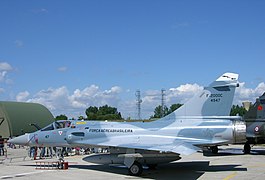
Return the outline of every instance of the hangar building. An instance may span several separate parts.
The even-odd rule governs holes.
[[[42,128],[51,123],[54,122],[54,118],[50,111],[44,106],[40,104],[34,103],[14,102],[4,101],[0,101],[0,135],[1,135],[5,138],[22,135],[22,134],[36,131],[37,129],[33,126],[29,125],[34,123],[38,125],[38,126]]]

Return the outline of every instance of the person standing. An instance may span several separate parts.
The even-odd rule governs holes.
[[[34,158],[35,151],[35,147],[33,145],[31,148],[30,146],[30,151],[29,156],[30,158]]]
[[[0,157],[2,153],[3,155],[4,157],[4,138],[2,138],[1,134],[0,137]]]

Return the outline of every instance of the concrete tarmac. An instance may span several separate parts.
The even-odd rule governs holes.
[[[0,179],[17,179],[21,180],[28,179],[49,180],[54,179],[89,179],[93,180],[110,179],[172,179],[215,179],[226,180],[235,179],[258,180],[265,179],[265,147],[259,146],[253,147],[250,155],[244,155],[242,151],[243,145],[232,145],[221,147],[219,154],[215,155],[209,152],[201,153],[196,153],[189,156],[184,156],[181,160],[168,164],[160,165],[154,170],[144,169],[142,176],[138,177],[129,176],[127,168],[120,166],[111,166],[88,163],[82,160],[83,156],[76,156],[66,157],[65,160],[69,162],[69,170],[49,170],[35,169],[35,162],[40,160],[32,160],[28,157],[24,158],[28,153],[26,149],[8,149],[8,153],[7,158],[0,156]],[[55,158],[51,159],[42,160],[40,161],[55,161]]]

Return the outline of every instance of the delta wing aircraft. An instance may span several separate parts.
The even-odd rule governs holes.
[[[245,141],[246,128],[245,123],[236,116],[229,116],[236,86],[238,88],[238,74],[230,73],[225,73],[207,87],[205,88],[177,110],[170,114],[162,118],[152,122],[110,122],[88,121],[84,124],[79,126],[79,128],[68,128],[60,134],[58,130],[47,131],[42,136],[46,137],[40,143],[40,135],[38,143],[49,146],[57,146],[50,137],[53,132],[57,136],[61,136],[59,145],[63,145],[85,147],[109,147],[110,154],[102,154],[85,157],[83,160],[101,164],[122,164],[127,166],[131,175],[140,175],[143,170],[143,166],[147,166],[152,169],[161,163],[166,163],[181,159],[180,155],[189,155],[199,150],[204,147],[211,147],[215,150],[218,150],[217,146],[225,144],[244,143]],[[23,137],[18,137],[10,141],[16,143],[28,142],[31,134]]]

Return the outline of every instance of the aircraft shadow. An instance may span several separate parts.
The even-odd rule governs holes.
[[[265,149],[252,149],[250,153],[250,154],[255,155],[265,155]]]
[[[178,179],[197,179],[201,176],[206,172],[211,172],[232,171],[247,171],[247,169],[245,168],[239,168],[236,166],[241,166],[236,164],[232,165],[209,165],[209,161],[195,161],[191,162],[179,162],[161,165],[160,165],[154,170],[144,169],[143,174],[140,176],[143,178],[148,178],[160,180],[165,179]],[[87,169],[106,172],[119,174],[128,175],[128,169],[124,167],[119,166],[97,165],[70,165],[70,168]]]
[[[231,156],[244,155],[243,149],[235,148],[229,148],[227,149],[220,149],[218,153],[216,154],[213,153],[209,150],[205,150],[203,151],[203,155],[207,157],[216,156]],[[265,155],[265,149],[252,149],[250,153],[252,155]]]
[[[203,155],[207,157],[216,156],[233,156],[240,155],[244,155],[244,153],[242,149],[232,148],[230,149],[219,149],[218,153],[217,154],[213,153],[209,150],[205,150],[203,151]]]

